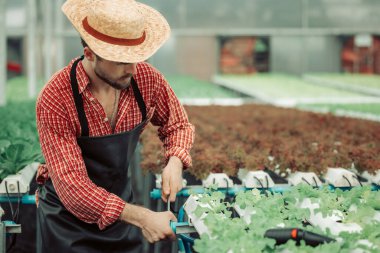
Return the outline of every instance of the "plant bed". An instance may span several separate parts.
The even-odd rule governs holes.
[[[224,195],[219,192],[212,192],[208,194],[196,195],[196,200],[199,204],[192,210],[186,206],[188,202],[184,206],[190,216],[194,216],[194,225],[200,233],[200,239],[195,241],[194,249],[198,252],[285,252],[354,252],[354,250],[363,250],[359,252],[378,252],[380,245],[380,232],[378,228],[380,224],[380,191],[372,192],[368,187],[356,188],[350,191],[337,190],[331,193],[327,188],[317,190],[309,186],[298,186],[283,194],[262,194],[257,190],[240,192],[232,202],[226,202]],[[265,236],[268,229],[277,229],[281,228],[297,228],[331,238],[333,242],[321,244],[316,247],[307,246],[303,240],[298,241],[290,240],[283,244],[275,245],[276,241]],[[243,210],[243,217],[233,213],[231,208]],[[316,224],[313,218],[317,213],[321,218]],[[340,230],[333,229],[340,224]],[[189,203],[194,200],[192,196]],[[351,228],[356,226],[356,230]]]
[[[308,104],[302,105],[304,104],[297,105],[298,108],[309,110],[319,110],[325,112],[335,113],[340,111],[343,112],[355,112],[359,113],[376,115],[380,118],[380,103],[368,103],[360,104],[362,103],[356,104],[348,104],[342,103],[344,104]]]
[[[211,106],[205,107],[189,106],[185,107],[191,121],[196,127],[196,136],[194,146],[191,152],[193,160],[193,167],[188,170],[199,179],[203,179],[211,172],[223,172],[231,176],[236,176],[239,168],[245,168],[249,170],[255,170],[267,168],[278,171],[285,175],[295,171],[314,172],[319,176],[325,173],[328,167],[354,168],[360,172],[366,171],[373,173],[380,169],[380,124],[376,122],[301,111],[293,109],[286,109],[263,105],[245,105],[241,106]],[[142,147],[142,168],[158,174],[164,165],[163,152],[154,127],[148,127],[141,137]]]
[[[195,79],[194,77],[181,75],[175,75],[171,76],[167,76],[167,80],[176,94],[180,99],[186,98],[188,99],[211,98],[240,98],[241,96],[237,93],[214,84],[208,82]]]
[[[304,80],[317,85],[339,88],[340,89],[348,90],[365,94],[373,96],[380,96],[380,75],[360,74],[356,74],[346,73],[342,74],[336,73],[330,74],[332,73],[320,73],[318,74],[310,74],[304,75]]]
[[[315,85],[294,76],[281,74],[255,74],[253,75],[218,75],[214,77],[213,82],[230,89],[238,91],[242,93],[256,98],[268,103],[278,105],[292,107],[302,103],[331,103],[344,102],[346,103],[362,101],[370,101],[368,100],[379,102],[379,98],[367,95],[363,95],[355,92],[338,89],[334,87],[327,87]]]

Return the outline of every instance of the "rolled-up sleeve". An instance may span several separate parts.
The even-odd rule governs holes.
[[[37,119],[37,125],[42,151],[46,161],[48,172],[58,196],[66,209],[79,219],[87,223],[96,223],[101,230],[116,221],[119,217],[124,207],[125,203],[122,199],[117,196],[94,184],[88,176],[87,172],[81,152],[76,140],[75,132],[68,120],[64,110],[64,106],[57,103],[48,102],[52,99],[44,98],[43,93],[38,100],[36,109]]]
[[[161,74],[157,74],[157,87],[155,105],[155,112],[151,120],[152,124],[158,126],[159,137],[163,143],[165,151],[165,157],[167,161],[172,156],[176,156],[183,162],[184,168],[191,167],[192,161],[190,153],[194,140],[194,126],[189,122],[188,117],[183,107],[170,86]]]

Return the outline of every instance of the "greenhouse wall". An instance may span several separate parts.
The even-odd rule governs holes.
[[[303,52],[302,41],[302,37],[298,36],[273,36],[270,43],[271,47],[271,70],[274,72],[291,73],[300,74],[302,70],[303,66],[302,58]]]
[[[340,54],[341,50],[341,42],[338,36],[293,36],[271,36],[269,39],[270,43],[270,72],[276,72],[287,73],[299,75],[308,72],[341,72]],[[169,43],[157,52],[149,61],[165,74],[181,74],[192,75],[204,80],[208,80],[216,73],[220,72],[219,60],[220,54],[220,40],[219,36],[173,36]]]
[[[305,63],[304,72],[341,72],[341,54],[342,42],[338,36],[309,36],[305,38],[306,42],[306,53],[308,57]]]
[[[274,72],[289,73],[299,75],[308,72],[338,72],[341,70],[340,61],[341,41],[335,36],[273,36],[271,39],[271,71]]]
[[[312,28],[346,28],[351,30],[361,28],[372,28],[377,29],[380,22],[380,1],[376,0],[236,0],[232,1],[228,0],[208,0],[206,5],[204,0],[166,0],[160,1],[144,0],[144,2],[156,8],[165,15],[173,28],[221,29],[238,28],[298,28],[304,26]]]
[[[202,79],[207,79],[214,74],[217,70],[218,46],[216,37],[210,36],[195,37],[189,36],[183,36],[177,38],[177,63],[179,75],[180,74],[192,75]]]
[[[268,36],[270,40],[270,72],[282,72],[299,75],[306,72],[338,72],[342,71],[340,58],[341,46],[340,35],[353,35],[363,33],[379,34],[380,17],[376,14],[380,11],[380,1],[372,0],[301,0],[240,0],[234,1],[210,0],[206,6],[202,0],[185,0],[179,1],[169,0],[158,2],[144,1],[154,6],[166,16],[173,30],[173,34],[176,38],[171,51],[181,55],[182,50],[186,53],[186,57],[180,59],[171,69],[166,72],[167,63],[159,61],[156,54],[151,60],[165,73],[176,73],[193,74],[199,78],[208,79],[214,74],[221,72],[218,64],[219,56],[219,36]],[[209,44],[196,43],[199,38],[200,42],[204,36],[214,36],[216,48],[208,48]],[[182,36],[193,36],[192,43],[179,44]],[[195,70],[199,65],[194,66],[194,62],[201,62],[207,61],[202,70]],[[204,59],[216,52],[216,59]],[[210,51],[205,54],[197,54],[198,50]],[[201,49],[195,48],[194,45],[200,45]],[[194,54],[189,53],[194,50]]]

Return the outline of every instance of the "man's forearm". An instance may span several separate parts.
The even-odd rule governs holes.
[[[143,207],[126,203],[122,212],[119,219],[127,223],[129,223],[141,228],[145,225],[143,222],[146,218],[152,211]]]

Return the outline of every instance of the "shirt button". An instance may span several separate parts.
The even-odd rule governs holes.
[[[92,102],[95,100],[92,96],[89,100]]]
[[[105,119],[104,117],[104,122],[107,122],[108,120],[107,116]]]

